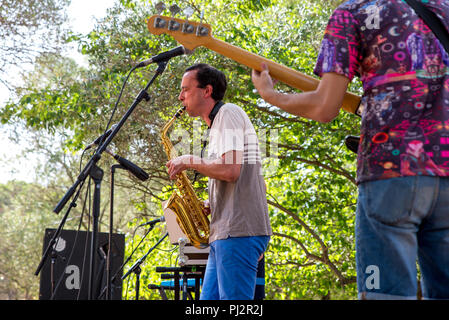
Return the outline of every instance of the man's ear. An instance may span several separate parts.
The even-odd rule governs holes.
[[[212,96],[213,90],[213,89],[212,85],[208,84],[205,88],[206,89],[204,94],[204,98],[208,98]]]

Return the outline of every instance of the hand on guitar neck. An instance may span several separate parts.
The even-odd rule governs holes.
[[[328,73],[324,74],[322,79],[315,90],[299,93],[283,93],[279,92],[274,89],[275,82],[271,77],[269,73],[269,67],[265,64],[261,64],[261,71],[252,70],[252,80],[254,85],[262,98],[267,102],[282,109],[287,112],[295,115],[322,122],[328,122],[334,119],[338,115],[344,99],[349,82],[347,77],[334,73]]]

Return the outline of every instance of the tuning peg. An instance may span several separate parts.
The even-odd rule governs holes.
[[[172,16],[174,16],[181,11],[181,8],[175,4],[171,6],[170,5],[169,10],[172,14]]]
[[[205,36],[209,34],[209,30],[205,27],[203,26],[204,10],[202,10],[200,16],[200,22],[197,28],[196,35],[199,36]]]
[[[159,16],[166,8],[166,4],[161,1],[162,2],[158,2],[155,6],[156,11]]]
[[[193,14],[194,12],[194,9],[190,7],[187,7],[187,8],[183,10],[184,15],[187,17],[188,20]]]

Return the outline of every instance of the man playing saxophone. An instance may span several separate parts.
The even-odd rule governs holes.
[[[169,177],[174,180],[179,173],[185,170],[195,170],[209,178],[208,189],[211,215],[209,240],[210,250],[201,296],[201,300],[251,300],[254,296],[258,261],[266,249],[272,232],[269,220],[266,197],[266,188],[262,174],[258,140],[255,130],[246,113],[237,105],[222,102],[227,86],[226,77],[222,72],[206,64],[196,64],[186,69],[182,79],[179,98],[185,107],[185,111],[192,117],[199,117],[209,126],[209,140],[207,158],[194,155],[182,155],[167,162]]]

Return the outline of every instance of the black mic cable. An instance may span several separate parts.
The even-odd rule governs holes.
[[[108,129],[105,133],[101,135],[94,141],[87,146],[84,150],[85,152],[94,146],[98,145],[105,140],[110,135],[117,125],[118,124],[113,124],[110,129]]]

